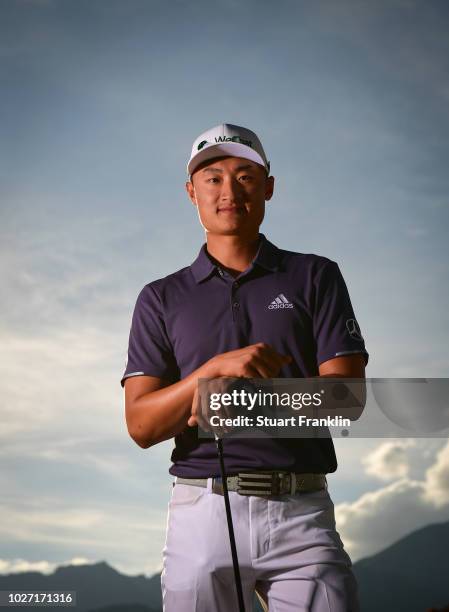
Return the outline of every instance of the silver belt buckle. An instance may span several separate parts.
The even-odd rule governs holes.
[[[237,484],[237,491],[240,495],[271,496],[281,495],[289,492],[290,486],[290,478],[288,472],[276,471],[278,472],[258,472],[246,473],[242,472],[238,473]]]

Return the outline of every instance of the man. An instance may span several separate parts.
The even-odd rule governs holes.
[[[187,194],[196,208],[207,238],[193,264],[144,286],[137,299],[130,334],[127,366],[121,383],[125,386],[126,420],[129,434],[143,449],[175,436],[170,473],[176,477],[170,500],[163,560],[162,589],[165,612],[228,612],[237,609],[233,570],[215,441],[198,437],[196,403],[197,379],[225,377],[269,378],[328,376],[363,378],[368,356],[338,264],[324,257],[281,250],[258,231],[265,215],[265,202],[271,199],[275,183],[262,145],[254,132],[233,124],[221,124],[201,134],[194,142],[188,168]],[[337,463],[331,438],[274,439],[269,437],[248,439],[227,437],[223,441],[226,471],[230,478],[240,473],[274,471],[286,475],[287,488],[267,495],[241,495],[233,478],[228,483],[246,610],[251,611],[254,589],[275,612],[312,611],[348,612],[358,610],[356,587],[350,561],[335,527],[333,504],[327,489],[325,474],[336,470]]]

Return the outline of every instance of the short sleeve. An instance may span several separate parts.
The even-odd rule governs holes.
[[[317,363],[320,364],[335,357],[359,353],[363,353],[365,360],[365,366],[368,362],[369,355],[365,347],[364,339],[354,313],[345,281],[336,262],[327,260],[318,273],[314,281],[315,289],[315,294],[313,318],[313,327],[317,350]]]
[[[142,375],[153,376],[176,382],[179,378],[179,371],[165,325],[160,298],[154,288],[149,284],[144,287],[138,297],[134,309],[129,337],[128,354],[125,371],[121,380],[121,386],[124,387],[124,380],[129,377]]]

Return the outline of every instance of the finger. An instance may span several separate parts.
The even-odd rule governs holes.
[[[250,378],[272,378],[277,372],[277,364],[272,361],[265,355],[257,355],[252,358],[251,367],[254,373]]]
[[[278,365],[276,366],[280,369],[283,365],[292,361],[292,356],[290,355],[286,355],[277,351],[273,349],[270,352],[270,356],[272,359],[272,363]]]
[[[292,361],[291,355],[284,355],[276,351],[270,347],[268,347],[256,356],[258,359],[262,360],[269,369],[270,374],[271,375],[267,377],[276,377],[282,367],[286,364]]]
[[[191,411],[192,415],[196,415],[198,411],[197,409],[198,401],[198,386],[195,386],[194,392],[193,396],[192,401]]]
[[[200,410],[196,416],[197,422],[198,422],[198,426],[203,430],[208,432],[212,431],[212,427],[210,423],[210,421],[207,414],[204,414],[202,410]]]
[[[187,424],[188,426],[192,427],[198,424],[196,417],[192,416],[190,417],[189,418]]]

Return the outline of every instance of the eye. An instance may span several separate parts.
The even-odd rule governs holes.
[[[220,180],[216,177],[212,177],[208,179],[207,178],[207,182],[215,181],[219,181]]]
[[[244,179],[248,179],[246,180],[244,181],[246,182],[250,181],[252,180],[252,176],[248,175],[244,175],[239,178]]]

